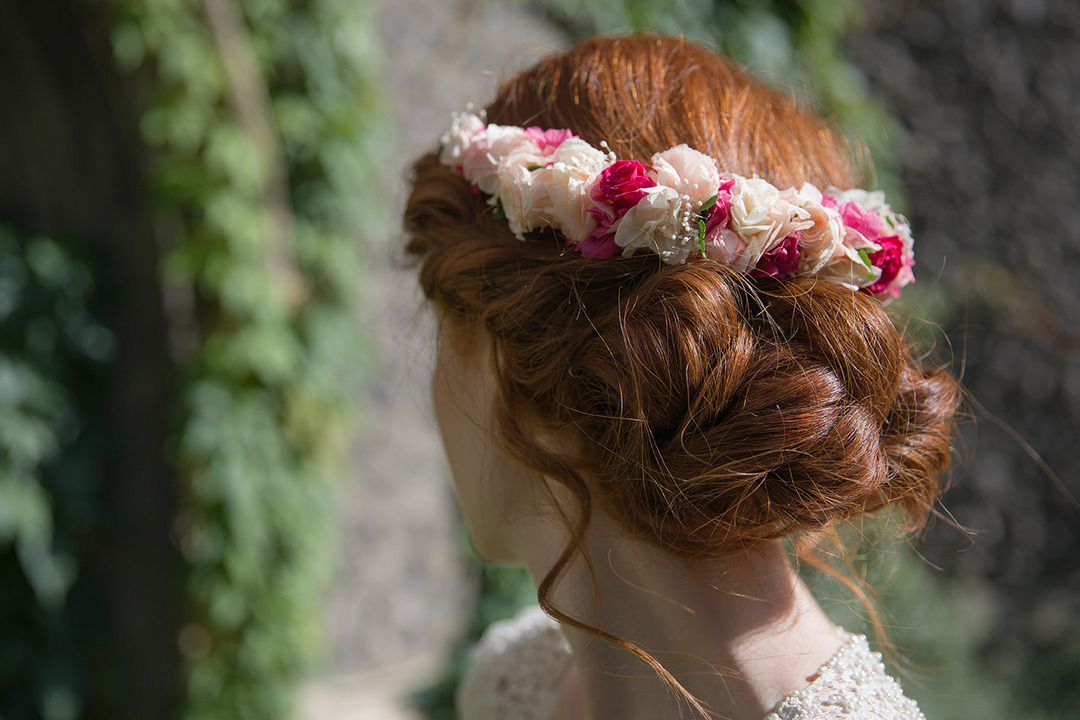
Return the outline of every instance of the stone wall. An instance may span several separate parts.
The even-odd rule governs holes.
[[[869,78],[871,91],[908,128],[899,152],[917,243],[920,283],[914,287],[931,295],[929,305],[946,332],[977,423],[967,425],[961,463],[944,504],[959,522],[975,531],[971,547],[943,522],[930,539],[930,558],[952,574],[993,588],[996,633],[986,648],[1000,669],[1023,667],[1074,631],[1080,612],[1080,453],[1080,282],[1080,52],[1080,4],[1072,0],[876,0],[866,3],[867,25],[851,38],[847,51]]]

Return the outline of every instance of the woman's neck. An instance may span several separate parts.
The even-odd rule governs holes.
[[[779,542],[729,559],[690,562],[676,559],[644,543],[631,540],[607,518],[597,516],[590,526],[585,546],[592,569],[582,556],[575,557],[556,583],[551,598],[555,606],[572,617],[605,630],[649,653],[716,716],[735,720],[760,720],[781,698],[807,685],[818,668],[839,648],[842,640],[797,576]],[[593,720],[677,717],[677,699],[652,670],[628,652],[586,632],[567,627],[567,635],[574,652],[587,717]],[[557,543],[536,544],[528,562],[535,579],[542,580],[553,565]]]

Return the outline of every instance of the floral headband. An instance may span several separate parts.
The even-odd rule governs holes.
[[[477,191],[490,196],[488,202],[520,240],[531,230],[550,228],[561,233],[586,258],[606,258],[631,255],[643,249],[656,253],[667,264],[682,264],[694,256],[712,259],[758,278],[814,276],[887,301],[898,296],[901,288],[913,282],[913,244],[907,219],[891,210],[881,191],[819,189],[810,184],[781,190],[764,180],[720,172],[714,159],[683,144],[653,155],[649,166],[637,161],[616,159],[613,153],[596,149],[567,130],[488,125],[482,113],[455,114],[451,128],[442,137],[440,162],[459,171]]]

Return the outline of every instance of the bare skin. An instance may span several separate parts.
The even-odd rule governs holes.
[[[691,563],[674,559],[657,549],[630,538],[607,518],[594,518],[585,549],[594,562],[592,575],[583,559],[576,560],[556,588],[553,601],[568,614],[609,630],[649,651],[692,694],[718,716],[735,720],[760,720],[785,696],[808,685],[822,664],[837,651],[843,641],[791,567],[780,544],[724,560]],[[578,671],[569,677],[562,699],[572,714],[559,713],[557,717],[592,719],[673,717],[673,696],[653,671],[621,649],[569,627],[566,633],[574,652]],[[533,545],[526,562],[535,579],[543,578],[554,559],[541,548],[559,547],[552,542]],[[577,708],[569,702],[578,695]]]
[[[552,594],[553,603],[568,615],[611,632],[649,652],[716,716],[736,720],[760,720],[783,697],[810,684],[819,667],[838,650],[843,640],[798,577],[780,543],[766,544],[753,552],[719,560],[690,562],[678,559],[631,535],[601,510],[594,513],[582,549],[562,575]],[[436,412],[467,523],[478,551],[490,560],[526,565],[538,583],[546,576],[570,538],[553,507],[557,503],[573,514],[576,507],[568,492],[515,463],[502,452],[490,432],[495,388],[486,353],[444,336],[433,383]],[[567,676],[556,717],[571,720],[628,720],[678,717],[676,700],[653,671],[624,650],[568,626],[565,630],[574,654],[576,671]]]

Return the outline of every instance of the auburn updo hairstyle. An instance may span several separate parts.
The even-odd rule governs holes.
[[[406,212],[407,250],[417,260],[423,291],[453,326],[480,330],[490,339],[497,378],[496,435],[519,461],[571,489],[581,504],[583,528],[593,507],[601,507],[629,531],[680,558],[709,559],[742,552],[763,541],[828,528],[854,516],[896,505],[906,511],[913,527],[921,526],[939,493],[939,476],[949,463],[952,428],[960,392],[950,373],[917,357],[880,302],[863,293],[811,278],[755,279],[703,258],[668,267],[651,253],[600,260],[584,258],[551,230],[533,231],[522,243],[465,180],[430,153],[417,162]],[[850,144],[825,121],[708,50],[679,38],[644,35],[588,41],[548,58],[504,83],[487,110],[488,123],[571,130],[594,147],[605,141],[618,158],[648,162],[652,154],[683,143],[715,158],[721,171],[763,178],[780,188],[811,182],[820,188],[860,186]],[[544,440],[570,432],[580,441],[557,447]],[[553,577],[540,584],[542,601]]]

